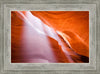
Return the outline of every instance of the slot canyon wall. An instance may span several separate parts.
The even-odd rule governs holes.
[[[11,62],[14,63],[88,63],[89,61],[89,12],[87,11],[12,11],[11,14]]]

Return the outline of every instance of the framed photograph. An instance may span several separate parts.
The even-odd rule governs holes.
[[[89,74],[99,74],[100,65],[99,52],[100,54],[99,45],[100,40],[99,35],[99,27],[100,21],[99,23],[100,15],[99,16],[100,1],[98,0],[93,1],[91,0],[69,0],[57,0],[59,1],[53,0],[46,0],[48,1],[40,0],[33,0],[29,1],[25,0],[26,1],[20,0],[15,1],[17,0],[10,1],[12,0],[8,0],[6,1],[0,1],[1,5],[0,16],[1,17],[0,24],[1,22],[0,28],[1,48],[0,47],[1,52],[0,63],[1,68],[0,74],[6,73],[9,74],[38,74],[68,74],[66,73],[71,74],[73,73],[78,74],[84,73]]]

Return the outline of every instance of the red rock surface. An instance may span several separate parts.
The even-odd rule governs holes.
[[[87,11],[30,11],[32,12],[24,11],[12,11],[11,14],[11,62],[14,63],[75,63],[84,62],[82,63],[88,62],[89,58],[89,12]]]

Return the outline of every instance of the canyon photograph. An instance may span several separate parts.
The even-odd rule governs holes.
[[[11,11],[11,63],[89,63],[89,11]]]

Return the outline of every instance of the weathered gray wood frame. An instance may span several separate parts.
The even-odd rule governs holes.
[[[1,72],[0,74],[2,73],[13,74],[19,74],[26,73],[24,74],[33,73],[31,74],[36,73],[52,73],[56,74],[56,73],[60,74],[67,73],[72,73],[79,74],[77,73],[97,74],[95,73],[99,74],[100,64],[99,59],[100,61],[100,49],[99,51],[100,45],[99,47],[100,43],[99,33],[100,31],[99,27],[100,21],[99,23],[100,17],[99,13],[100,11],[100,1],[98,0],[64,0],[32,0],[34,1],[30,0],[29,1],[25,0],[0,0],[1,5],[0,16],[1,17],[0,24],[0,58],[0,63],[1,69],[0,67]],[[41,11],[47,10],[51,10],[60,11],[58,10],[67,11],[89,11],[89,44],[90,56],[89,63],[58,63],[45,64],[37,63],[11,63],[11,29],[11,11],[13,10],[29,10],[38,11],[43,10]]]

